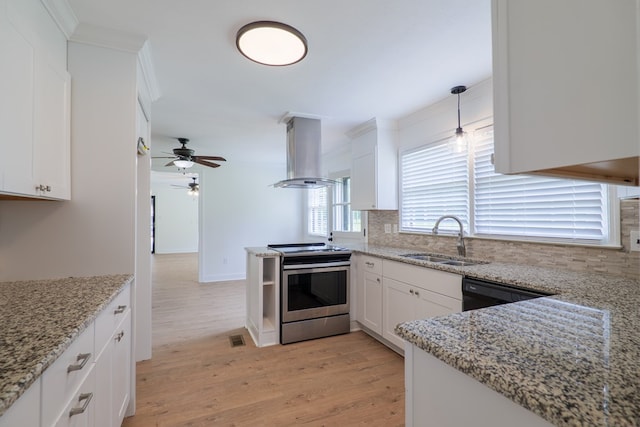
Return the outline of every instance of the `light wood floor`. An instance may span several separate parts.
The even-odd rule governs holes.
[[[197,282],[197,262],[195,254],[153,255],[153,358],[137,364],[137,411],[135,416],[125,419],[123,426],[289,426],[296,425],[319,426],[404,426],[404,388],[403,358],[362,332],[280,346],[256,348],[244,326],[244,281],[203,284]],[[247,345],[231,348],[228,336],[242,333]]]

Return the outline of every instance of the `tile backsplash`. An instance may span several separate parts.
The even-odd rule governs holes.
[[[621,249],[602,248],[571,245],[535,243],[517,241],[465,238],[468,257],[481,259],[547,267],[553,267],[576,271],[600,272],[634,278],[640,278],[640,252],[629,252],[630,231],[640,229],[640,199],[620,200],[620,217]],[[407,248],[413,250],[453,255],[457,255],[455,236],[439,236],[405,233],[385,233],[384,224],[399,224],[398,211],[370,211],[368,217],[368,231],[370,244]]]

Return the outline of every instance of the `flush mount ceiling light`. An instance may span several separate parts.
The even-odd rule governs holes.
[[[468,88],[465,86],[456,86],[451,89],[451,94],[457,95],[457,102],[458,126],[452,139],[453,147],[454,151],[458,153],[463,152],[467,145],[467,133],[463,131],[461,126],[460,115],[460,94],[465,92]]]
[[[275,66],[283,66],[295,64],[300,61],[306,56],[308,48],[306,39],[302,33],[296,29],[288,25],[282,23],[270,21],[259,21],[245,25],[237,32],[236,39],[236,45],[238,49],[244,56],[253,61],[264,65]]]

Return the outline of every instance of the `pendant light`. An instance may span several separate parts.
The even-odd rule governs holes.
[[[307,40],[301,32],[291,26],[279,22],[269,21],[257,21],[244,26],[236,33],[236,45],[238,50],[246,57],[251,60],[260,64],[272,66],[283,66],[295,64],[303,59],[307,53]]]
[[[461,126],[460,111],[460,94],[465,92],[468,88],[465,86],[456,86],[451,89],[451,94],[457,95],[457,110],[458,126],[452,139],[451,144],[454,152],[459,153],[463,152],[466,149],[468,141],[467,138],[467,133],[463,131]]]

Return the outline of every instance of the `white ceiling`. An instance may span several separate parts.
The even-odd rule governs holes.
[[[229,166],[235,160],[283,162],[285,157],[285,127],[277,121],[288,111],[317,116],[322,119],[323,152],[331,151],[349,142],[344,132],[371,118],[397,119],[450,95],[450,88],[457,85],[472,85],[491,76],[490,0],[92,0],[68,0],[81,22],[143,35],[148,38],[161,96],[152,106],[152,152],[167,151],[179,145],[171,137],[187,137],[196,154],[225,156]],[[235,34],[241,26],[257,20],[275,20],[294,26],[307,37],[310,52],[302,62],[288,67],[268,67],[248,61],[235,48]],[[455,128],[456,112],[452,111],[451,128]]]

